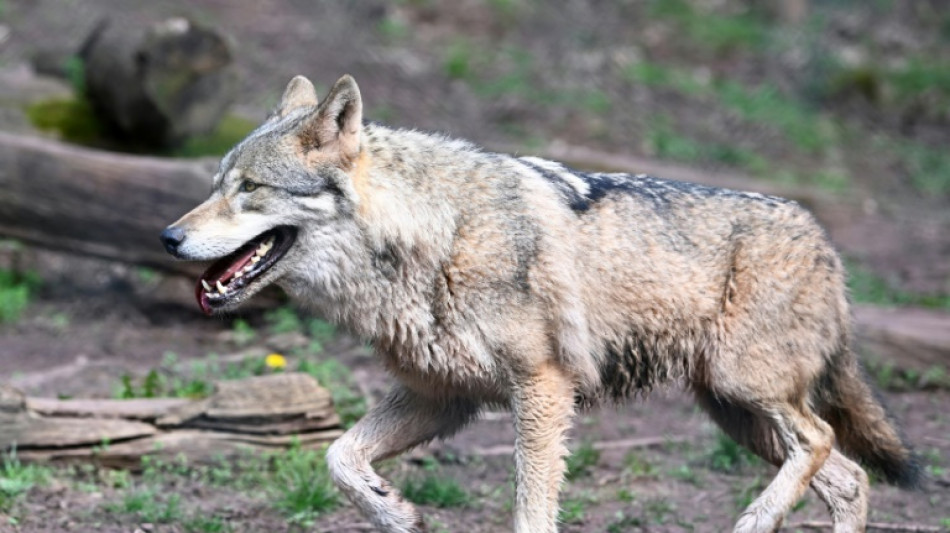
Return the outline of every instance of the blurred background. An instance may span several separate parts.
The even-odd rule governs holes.
[[[170,0],[134,4],[118,0],[0,0],[0,416],[0,445],[5,453],[0,474],[0,531],[151,531],[366,531],[368,526],[328,485],[319,448],[357,419],[387,387],[388,379],[363,344],[293,306],[279,291],[267,292],[230,318],[205,318],[194,303],[195,266],[167,261],[157,234],[206,195],[217,159],[267,115],[294,74],[308,75],[322,95],[345,72],[359,82],[367,118],[394,126],[444,132],[497,150],[559,159],[577,168],[633,172],[788,196],[813,210],[847,261],[859,340],[866,368],[917,450],[930,478],[921,494],[912,494],[874,483],[870,519],[940,531],[950,529],[950,421],[947,417],[950,353],[950,5],[945,0],[571,0],[421,0],[346,2],[291,0]],[[562,514],[564,531],[721,531],[767,483],[773,472],[716,431],[682,394],[673,389],[627,405],[579,414]],[[511,522],[511,422],[505,413],[490,413],[460,436],[381,466],[408,496],[421,504],[435,531],[505,531]],[[229,393],[220,381],[284,378],[295,371],[313,378],[335,403],[322,425],[297,426],[302,411],[280,411],[265,433],[232,423],[265,420],[260,411],[220,420],[193,410]],[[820,501],[809,493],[788,520],[792,529],[820,529],[828,518]],[[199,429],[223,434],[216,445],[192,434]],[[296,400],[254,397],[257,404]]]

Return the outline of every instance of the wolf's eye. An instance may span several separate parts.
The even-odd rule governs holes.
[[[260,186],[256,183],[248,180],[246,180],[241,183],[240,188],[240,192],[251,192],[257,189]]]

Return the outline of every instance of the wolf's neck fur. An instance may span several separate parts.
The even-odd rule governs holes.
[[[452,188],[464,187],[463,183],[446,183],[444,159],[463,150],[487,157],[468,143],[446,141],[419,132],[393,131],[376,125],[366,125],[362,150],[350,173],[357,199],[355,224],[339,227],[332,249],[323,251],[334,266],[333,272],[310,286],[324,294],[309,294],[302,301],[319,301],[321,309],[330,318],[342,323],[364,338],[373,339],[383,355],[398,348],[402,357],[387,363],[432,373],[452,371],[458,375],[459,363],[468,360],[472,373],[483,372],[490,359],[478,338],[458,338],[458,329],[451,324],[455,318],[445,313],[452,307],[452,296],[443,267],[449,260],[461,213]],[[411,360],[406,361],[405,354],[413,354]]]

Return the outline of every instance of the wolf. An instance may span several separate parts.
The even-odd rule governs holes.
[[[566,433],[577,409],[601,401],[622,400],[666,383],[681,383],[725,433],[779,468],[773,480],[739,517],[734,532],[773,532],[810,485],[828,506],[837,533],[865,530],[869,480],[859,461],[894,484],[912,486],[920,476],[912,453],[864,378],[851,344],[851,319],[843,265],[822,229],[805,209],[788,199],[626,174],[580,172],[550,160],[490,153],[462,140],[363,121],[361,92],[351,76],[340,78],[321,102],[311,82],[299,75],[290,81],[276,110],[221,160],[209,199],[164,230],[160,238],[169,253],[186,260],[215,260],[195,286],[199,306],[207,315],[231,311],[270,283],[369,342],[396,382],[385,398],[328,448],[327,461],[334,482],[378,529],[393,532],[423,531],[425,524],[419,513],[371,465],[433,439],[447,437],[475,419],[486,404],[510,408],[516,430],[514,530],[520,533],[545,533],[557,530],[558,494],[565,475]]]

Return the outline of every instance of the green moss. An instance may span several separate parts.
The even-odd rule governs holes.
[[[104,129],[96,117],[91,105],[86,100],[74,99],[56,99],[37,102],[28,106],[26,110],[27,115],[33,125],[43,131],[56,133],[65,141],[88,146],[102,146],[104,142]]]
[[[108,136],[106,129],[98,119],[90,103],[83,98],[46,100],[34,103],[25,108],[27,115],[33,125],[40,130],[57,134],[65,141],[81,145],[123,152],[138,153],[148,153],[183,158],[223,155],[252,131],[256,127],[255,123],[244,118],[231,115],[224,117],[214,131],[210,134],[189,139],[180,147],[168,151],[150,152],[141,146],[125,144]]]

